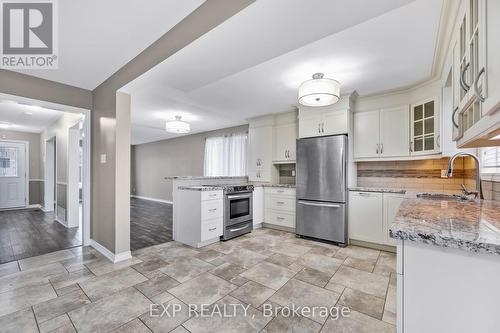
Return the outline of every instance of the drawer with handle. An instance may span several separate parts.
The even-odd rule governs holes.
[[[275,211],[266,209],[265,214],[265,223],[292,228],[295,228],[295,215]]]
[[[202,224],[201,235],[201,241],[205,241],[211,239],[221,236],[223,234],[222,229],[222,219],[217,218],[213,220],[207,221],[206,222]]]
[[[291,213],[295,213],[295,207],[296,205],[295,198],[286,196],[266,195],[265,198],[265,208],[268,209],[284,211]]]
[[[204,220],[208,220],[221,217],[223,216],[223,201],[221,200],[210,200],[206,201],[202,201],[201,204],[201,219]]]
[[[290,196],[295,197],[296,193],[295,188],[277,187],[265,187],[265,194],[268,195],[269,195]]]
[[[217,190],[219,191],[202,191],[201,194],[201,199],[202,201],[209,200],[222,199],[223,197],[223,191],[221,190]]]

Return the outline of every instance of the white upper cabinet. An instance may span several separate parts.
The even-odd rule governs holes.
[[[499,40],[500,22],[497,15],[500,11],[500,0],[461,0],[452,42],[454,46],[453,52],[448,56],[453,57],[454,76],[453,81],[455,119],[455,124],[451,124],[455,132],[454,137],[459,148],[463,148],[492,145],[500,145],[500,140],[487,140],[500,132],[500,60],[500,44]]]
[[[252,181],[262,181],[271,182],[272,149],[273,131],[273,126],[261,126],[259,127],[253,127],[249,128],[248,141],[248,156],[247,165],[249,180]]]
[[[409,155],[409,127],[405,125],[409,123],[409,111],[407,106],[398,107],[380,110],[380,157],[403,157]]]
[[[421,155],[439,153],[440,151],[439,122],[439,115],[438,98],[423,101],[412,105],[411,108],[411,121],[410,128],[411,132],[410,141],[411,139],[410,145],[411,155]]]
[[[361,112],[354,113],[353,117],[354,139],[354,159],[363,158],[375,158],[379,157],[380,124],[380,110],[375,111]]]
[[[299,106],[299,138],[315,137],[322,136],[342,134],[346,134],[349,132],[350,100],[349,96],[345,96],[337,103],[333,105],[322,107],[315,107]]]
[[[380,158],[403,157],[409,156],[409,115],[408,106],[402,106],[398,107],[390,108],[379,110],[354,113],[353,119],[354,149],[354,159]]]
[[[295,122],[291,124],[279,125],[275,127],[275,137],[274,144],[273,161],[294,161],[296,158],[296,148],[297,130],[297,126]]]

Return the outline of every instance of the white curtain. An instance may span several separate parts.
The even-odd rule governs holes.
[[[204,176],[246,176],[247,137],[247,133],[239,133],[221,137],[212,137],[206,139],[205,147],[204,168]]]

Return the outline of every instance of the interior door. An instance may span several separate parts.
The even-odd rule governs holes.
[[[27,202],[26,197],[26,143],[10,142],[0,142],[0,209],[10,208],[25,207]]]
[[[387,109],[383,109],[380,113],[380,157],[400,157],[409,156],[410,153],[409,148],[409,110],[408,105],[399,107]]]

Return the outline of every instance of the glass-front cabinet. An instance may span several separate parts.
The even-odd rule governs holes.
[[[420,155],[438,153],[440,152],[439,118],[439,111],[437,98],[433,99],[427,100],[411,105],[411,126],[410,147],[411,155]]]
[[[455,133],[454,140],[460,139],[464,133],[481,119],[483,115],[482,104],[486,96],[487,91],[486,87],[485,34],[485,12],[486,0],[463,0],[459,16],[459,26],[456,33],[456,44],[454,48],[454,80],[453,84],[454,88],[454,102],[453,125]]]

